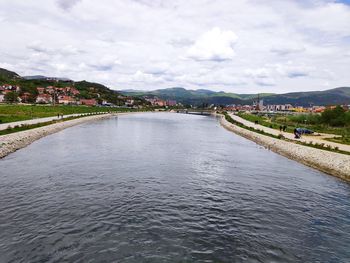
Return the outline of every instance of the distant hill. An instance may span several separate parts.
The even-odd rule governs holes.
[[[265,104],[291,104],[294,106],[327,105],[344,104],[350,104],[350,87],[343,87],[322,91],[298,92],[279,94],[268,93],[254,94],[245,94],[227,93],[222,91],[218,92],[203,89],[195,90],[189,90],[179,87],[162,89],[151,91],[135,91],[131,90],[125,91],[121,91],[122,94],[127,95],[150,96],[156,96],[163,99],[170,99],[175,100],[184,104],[198,105],[207,104],[223,105],[232,104],[250,104],[259,97],[263,99]]]
[[[134,91],[130,90],[126,91],[121,91],[122,94],[126,95],[149,96],[156,96],[163,99],[168,99],[175,100],[184,104],[198,105],[205,104],[225,104],[240,103],[244,98],[237,94],[232,93],[218,92],[213,91],[204,89],[192,90],[188,90],[181,87],[173,87],[175,88],[161,89],[150,91]]]
[[[21,78],[28,80],[47,80],[64,81],[73,81],[68,78],[62,78],[54,77],[50,77],[39,75],[36,75],[32,76],[24,76]]]
[[[39,75],[22,77],[15,72],[0,68],[0,84],[12,84],[21,86],[21,92],[28,92],[36,96],[37,92],[36,88],[40,86],[44,87],[49,86],[63,87],[70,86],[76,87],[80,92],[82,98],[95,98],[101,100],[105,100],[117,104],[123,104],[123,99],[119,98],[121,94],[134,97],[134,98],[146,96],[153,97],[155,96],[164,99],[175,100],[185,105],[207,105],[250,104],[259,97],[264,99],[264,104],[291,104],[295,106],[326,105],[346,104],[350,105],[350,87],[341,87],[322,91],[296,92],[281,94],[266,93],[254,94],[245,94],[229,93],[221,91],[218,92],[206,89],[188,90],[181,87],[177,87],[165,89],[159,89],[152,91],[128,90],[116,91],[110,89],[102,84],[85,81],[75,81],[65,78],[53,78]]]
[[[3,80],[12,79],[16,79],[21,78],[17,73],[1,68],[0,69],[0,81]]]
[[[284,94],[277,94],[269,96],[264,99],[265,103],[270,104],[280,104],[289,103],[293,105],[307,106],[314,105],[327,105],[346,104],[350,104],[350,87],[341,87],[337,88],[323,91],[299,92],[288,93]]]

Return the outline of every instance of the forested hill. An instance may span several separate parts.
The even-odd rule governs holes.
[[[264,99],[264,104],[291,104],[294,106],[327,105],[346,104],[350,104],[350,87],[343,87],[321,91],[299,92],[280,94],[263,93],[257,94],[241,94],[221,92],[217,92],[203,89],[193,90],[188,90],[177,86],[176,88],[162,89],[151,91],[136,91],[130,90],[122,91],[120,92],[126,95],[151,96],[156,96],[163,99],[172,99],[185,104],[199,105],[204,103],[207,104],[225,105],[230,104],[250,104],[259,97]]]
[[[34,98],[37,94],[37,87],[45,87],[49,86],[60,87],[65,87],[70,86],[74,87],[80,91],[80,97],[88,99],[92,98],[108,100],[106,101],[117,104],[125,104],[117,97],[121,94],[116,91],[110,89],[102,84],[85,81],[73,81],[68,79],[62,78],[54,78],[42,76],[38,76],[22,77],[18,74],[14,72],[1,68],[0,69],[0,85],[8,84],[13,85],[17,85],[21,87],[21,93],[27,92],[31,93]]]

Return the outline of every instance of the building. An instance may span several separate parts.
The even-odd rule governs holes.
[[[62,95],[58,97],[58,103],[61,104],[66,104],[64,105],[72,104],[76,104],[76,100],[74,99],[70,96],[64,95]]]
[[[285,104],[281,105],[268,105],[264,108],[268,111],[291,111],[293,110],[293,106],[290,104]]]
[[[54,94],[55,92],[55,87],[51,86],[47,86],[49,87],[46,87],[46,92],[49,94]]]
[[[38,94],[44,94],[45,90],[45,88],[43,87],[37,87]]]
[[[40,103],[45,104],[52,103],[53,101],[52,96],[48,94],[39,94],[36,99],[36,103]]]
[[[11,85],[7,84],[3,84],[5,85],[0,86],[0,91],[3,91],[8,90],[6,91],[20,92],[21,90],[20,86]]]
[[[27,103],[28,101],[29,98],[30,100],[31,94],[27,92],[24,92],[20,97],[22,103]]]
[[[125,103],[126,106],[133,106],[134,104],[134,100],[132,99],[127,99]]]
[[[97,105],[97,101],[94,99],[80,99],[80,103],[83,105],[90,106],[95,106]]]
[[[172,107],[172,106],[176,106],[177,104],[178,103],[174,100],[167,100],[166,103],[166,105]]]
[[[0,94],[0,103],[4,102],[4,97],[5,95],[4,94]]]
[[[78,89],[74,88],[70,88],[69,92],[74,96],[81,94],[80,93],[80,91]]]
[[[155,105],[161,107],[167,106],[166,105],[166,101],[159,99],[157,99],[154,104]]]

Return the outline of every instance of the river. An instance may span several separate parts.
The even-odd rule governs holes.
[[[0,160],[0,262],[345,262],[350,262],[350,184],[278,155],[224,129],[214,117],[164,113],[144,113],[120,116],[105,120],[82,124],[46,137]]]

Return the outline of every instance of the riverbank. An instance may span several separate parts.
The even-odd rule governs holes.
[[[220,120],[221,125],[228,130],[233,132],[252,141],[288,158],[299,162],[328,174],[350,181],[350,156],[309,147],[263,135],[257,133],[237,126],[229,122],[221,115]]]
[[[13,133],[6,135],[0,136],[0,159],[18,150],[27,146],[33,142],[43,137],[73,126],[87,122],[109,118],[117,114],[103,114],[101,115],[96,115],[78,118],[77,119],[69,120],[49,125],[41,127],[19,132]],[[125,114],[124,112],[119,114]]]

